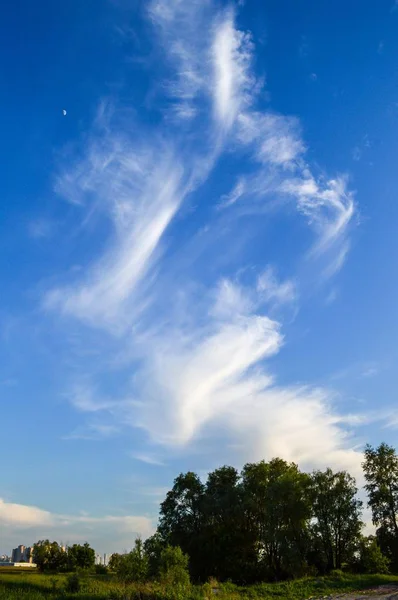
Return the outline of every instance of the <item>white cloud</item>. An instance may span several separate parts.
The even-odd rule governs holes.
[[[347,190],[347,182],[345,178],[331,179],[325,183],[317,182],[312,176],[307,174],[306,178],[287,180],[281,184],[281,191],[290,194],[297,199],[298,210],[306,216],[310,224],[318,234],[318,240],[311,252],[315,255],[320,255],[338,244],[343,244],[337,247],[337,256],[333,258],[334,267],[329,267],[334,274],[341,267],[348,250],[348,243],[343,243],[346,239],[348,228],[355,213],[355,205],[352,192]]]
[[[360,147],[359,146],[355,146],[352,151],[352,156],[353,160],[358,161],[360,160],[362,155],[362,151]]]
[[[250,75],[250,66],[252,54],[252,44],[250,35],[237,30],[234,24],[234,16],[232,11],[228,11],[225,17],[216,25],[212,50],[212,57],[214,72],[214,105],[216,117],[224,127],[231,127],[236,117],[246,104],[251,102],[251,94],[254,84],[254,80]]]
[[[75,440],[77,439],[91,441],[98,441],[111,438],[120,433],[120,428],[114,425],[106,423],[100,423],[89,423],[85,426],[79,427],[68,435],[63,436],[63,439],[68,440]],[[100,408],[96,409],[100,411]]]
[[[145,365],[135,382],[135,393],[143,402],[134,412],[129,422],[146,430],[153,442],[163,447],[178,448],[190,447],[210,429],[222,427],[227,429],[235,442],[242,443],[241,460],[255,460],[279,455],[290,460],[297,460],[305,469],[328,464],[358,471],[360,463],[360,454],[352,448],[352,442],[346,428],[361,424],[351,417],[337,416],[333,404],[333,394],[324,389],[301,386],[278,386],[263,363],[281,350],[283,340],[278,323],[254,312],[252,298],[246,298],[244,289],[224,279],[218,288],[214,306],[210,312],[213,320],[204,328],[189,331],[172,329],[162,332],[162,337],[146,338]],[[279,284],[270,270],[259,286],[259,294],[268,294],[268,300],[275,296],[280,301],[291,301],[294,296],[292,288]]]
[[[332,288],[325,298],[325,303],[326,305],[330,305],[334,303],[337,299],[339,297],[339,293],[338,289],[334,288]]]
[[[292,117],[286,117],[270,113],[260,113],[252,111],[240,114],[238,120],[238,139],[245,144],[254,144],[256,151],[256,158],[260,163],[288,167],[305,152],[305,147],[300,135],[300,130],[298,120]]]
[[[64,172],[58,183],[58,191],[74,202],[83,201],[86,196],[94,195],[101,209],[108,213],[114,225],[113,242],[100,260],[92,265],[83,280],[67,288],[62,287],[51,290],[46,296],[45,305],[49,308],[59,308],[63,313],[73,315],[95,325],[102,325],[116,329],[127,326],[130,317],[126,304],[149,270],[163,234],[174,215],[187,191],[183,181],[184,171],[177,158],[173,157],[170,148],[161,144],[144,150],[136,147],[131,140],[121,141],[116,135],[104,133],[104,139],[100,137],[94,141],[86,158],[73,170]],[[120,319],[123,309],[127,315],[125,319]]]
[[[15,546],[20,543],[22,538],[25,544],[32,544],[40,539],[48,538],[67,541],[71,543],[89,541],[97,551],[108,552],[117,551],[121,552],[124,548],[133,546],[134,537],[139,535],[145,538],[152,534],[155,528],[152,520],[148,516],[122,515],[107,515],[95,516],[85,513],[74,515],[52,513],[34,506],[12,503],[0,498],[0,525],[2,532],[2,544],[5,548]]]
[[[229,193],[222,196],[220,200],[219,207],[220,209],[229,207],[236,203],[242,196],[245,192],[246,187],[246,183],[244,177],[240,177],[233,188]]]
[[[210,43],[208,23],[210,16],[211,3],[207,0],[193,0],[186,2],[179,0],[153,0],[148,3],[148,15],[158,35],[157,41],[160,45],[168,62],[172,65],[174,73],[166,83],[166,89],[170,98],[174,101],[171,109],[178,118],[185,120],[193,119],[199,112],[198,98],[207,86],[206,73],[208,69],[202,58]],[[197,30],[201,28],[201,36],[197,35]]]
[[[158,41],[165,52],[166,59],[174,68],[174,74],[165,85],[170,96],[174,101],[172,109],[176,115],[184,120],[191,120],[204,110],[197,100],[207,97],[213,102],[215,119],[224,131],[232,125],[238,113],[246,103],[250,103],[255,81],[250,72],[250,65],[252,54],[252,44],[250,35],[235,28],[233,9],[216,12],[211,1],[205,0],[192,0],[188,3],[177,0],[154,0],[149,3],[148,14],[158,33]]]
[[[44,239],[52,237],[55,229],[55,224],[51,221],[47,219],[33,219],[28,225],[28,232],[30,236],[34,239]]]
[[[315,388],[277,385],[261,364],[264,360],[279,352],[282,342],[278,324],[264,317],[252,315],[221,324],[217,332],[181,343],[178,336],[168,332],[169,343],[165,346],[163,340],[157,340],[153,345],[138,391],[146,400],[145,406],[137,415],[138,422],[145,428],[156,443],[174,447],[189,447],[204,435],[209,436],[209,428],[228,430],[234,441],[242,444],[240,456],[241,460],[256,460],[278,456],[299,462],[303,469],[330,465],[359,472],[361,454],[352,449],[352,441],[346,427],[359,424],[336,415],[333,405],[333,395],[326,390]]]
[[[109,410],[118,403],[118,402],[113,399],[104,399],[88,385],[76,384],[73,389],[68,395],[68,399],[73,406],[78,410],[84,412],[97,412],[103,410]]]
[[[264,457],[268,458],[279,456],[299,463],[301,468],[309,469],[331,465],[335,468],[345,468],[356,474],[360,471],[361,454],[352,448],[353,444],[344,427],[344,419],[337,417],[332,404],[332,395],[326,390],[316,388],[271,386],[260,391],[248,400],[242,398],[241,403],[236,406],[233,422],[238,434],[247,441],[251,459],[258,460]]]
[[[290,303],[296,301],[297,293],[295,282],[288,280],[283,282],[279,282],[272,267],[267,267],[258,279],[257,285],[257,289],[264,301],[274,301],[280,304]]]
[[[140,397],[145,398],[145,404],[139,414],[139,423],[147,430],[154,441],[174,445],[185,445],[200,431],[203,426],[216,418],[235,402],[236,396],[248,391],[251,381],[246,382],[245,373],[261,360],[275,353],[281,343],[278,324],[265,317],[257,316],[237,317],[235,322],[226,322],[216,325],[207,335],[200,332],[198,337],[192,336],[189,340],[181,339],[178,331],[173,337],[170,333],[169,342],[160,339],[153,343],[152,354],[147,360],[147,366],[141,376]]]
[[[49,512],[35,507],[11,503],[7,503],[4,499],[0,498],[0,523],[4,526],[11,526],[15,528],[38,526],[36,525],[50,526],[54,524],[54,516]]]
[[[99,258],[87,267],[84,277],[71,285],[61,285],[47,294],[46,306],[118,334],[127,373],[125,383],[134,402],[108,399],[93,393],[90,386],[76,389],[69,399],[80,412],[111,414],[113,421],[145,429],[151,441],[165,447],[187,448],[208,429],[221,428],[242,442],[248,458],[268,458],[276,454],[308,464],[350,466],[359,462],[346,431],[349,424],[335,414],[332,393],[313,387],[276,384],[268,360],[280,352],[283,342],[280,323],[266,314],[270,308],[298,301],[296,280],[279,281],[274,270],[266,266],[269,257],[259,259],[262,273],[254,285],[245,287],[225,276],[202,284],[203,297],[190,293],[190,277],[178,269],[181,251],[175,260],[174,278],[170,276],[161,252],[163,236],[185,200],[206,179],[224,149],[247,157],[249,173],[236,173],[234,190],[222,199],[221,207],[234,211],[244,198],[263,202],[289,200],[318,235],[310,256],[328,255],[327,275],[341,268],[349,247],[348,230],[356,209],[345,178],[316,179],[303,157],[306,151],[298,119],[252,108],[258,88],[251,67],[253,47],[250,35],[235,29],[233,11],[209,12],[209,2],[174,0],[155,0],[149,4],[149,14],[159,33],[161,46],[176,73],[167,83],[167,91],[175,100],[174,112],[189,122],[177,129],[168,126],[163,136],[135,129],[133,121],[114,127],[112,111],[101,109],[95,133],[81,161],[61,175],[57,190],[71,201],[91,212],[99,211],[110,217],[114,233]],[[183,294],[190,309],[179,315],[171,306]],[[209,113],[199,125],[194,123],[198,110],[205,111]],[[149,462],[152,455],[143,450],[135,458]],[[197,103],[204,93],[213,108],[208,112],[207,102]],[[229,238],[225,254],[234,248],[234,240]],[[199,268],[193,274],[200,280]]]
[[[361,376],[367,378],[376,376],[380,373],[380,369],[378,365],[372,364],[374,365],[370,365],[366,368],[364,370]]]
[[[248,297],[241,287],[227,279],[223,279],[218,284],[215,297],[215,303],[211,310],[211,314],[220,319],[230,319],[240,315],[244,315],[251,311],[253,304],[253,300]]]
[[[143,453],[138,452],[138,453],[133,452],[131,455],[132,458],[141,462],[154,466],[164,466],[165,463],[154,455]]]

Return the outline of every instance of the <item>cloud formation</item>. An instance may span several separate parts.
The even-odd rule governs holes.
[[[174,448],[190,447],[207,428],[228,429],[229,435],[242,444],[242,458],[268,458],[276,454],[311,465],[331,464],[348,467],[358,463],[344,418],[334,413],[332,392],[309,385],[281,385],[272,372],[270,359],[283,350],[283,307],[299,302],[297,274],[280,281],[266,256],[259,258],[251,281],[243,281],[242,271],[247,267],[244,251],[237,261],[232,235],[223,253],[232,260],[223,274],[213,264],[203,265],[175,229],[177,218],[183,230],[188,211],[202,208],[200,224],[215,244],[228,216],[239,220],[243,206],[267,220],[267,207],[271,204],[283,214],[288,206],[316,235],[315,243],[310,234],[301,262],[324,258],[321,269],[324,278],[334,276],[343,265],[349,249],[349,231],[357,208],[345,177],[319,177],[307,162],[299,120],[258,106],[262,80],[254,76],[253,63],[254,44],[250,33],[239,30],[233,10],[220,11],[210,1],[154,0],[146,10],[169,72],[164,88],[167,98],[172,98],[172,121],[167,110],[154,132],[129,115],[119,122],[117,104],[110,115],[103,105],[88,141],[85,137],[80,158],[59,176],[56,190],[87,215],[104,214],[111,229],[81,277],[47,291],[44,307],[117,337],[118,352],[123,356],[126,401],[107,399],[100,389],[97,396],[89,386],[70,397],[79,412],[110,414],[119,422],[146,430],[151,443]],[[223,192],[205,212],[200,203],[207,201],[202,190],[216,172],[223,157],[234,162],[233,177],[229,176]],[[141,452],[135,457],[150,463],[150,453]]]
[[[111,515],[93,516],[88,514],[70,515],[56,514],[37,507],[20,504],[12,503],[0,498],[0,525],[2,532],[2,541],[4,545],[9,538],[15,540],[16,531],[24,539],[26,544],[30,544],[40,539],[48,538],[67,541],[70,539],[74,542],[82,541],[88,541],[93,544],[97,551],[107,551],[120,550],[120,544],[128,544],[127,548],[133,544],[134,536],[141,535],[145,538],[153,533],[154,527],[152,520],[145,516],[126,515],[122,516]]]

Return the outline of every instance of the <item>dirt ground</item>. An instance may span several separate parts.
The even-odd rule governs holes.
[[[351,592],[347,594],[336,595],[330,596],[324,596],[316,600],[373,600],[398,600],[398,586],[381,586],[379,587],[359,592]]]

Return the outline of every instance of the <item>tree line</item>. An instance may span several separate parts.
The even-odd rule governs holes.
[[[162,550],[167,547],[179,547],[189,558],[189,570],[194,581],[207,581],[210,577],[242,583],[282,580],[312,574],[326,574],[333,570],[344,569],[360,572],[379,572],[398,571],[398,458],[394,448],[383,443],[376,448],[367,445],[364,453],[363,468],[369,505],[376,530],[376,536],[364,537],[362,519],[363,503],[359,498],[355,480],[347,471],[316,471],[310,474],[301,471],[297,465],[278,458],[272,460],[246,464],[240,473],[234,467],[224,466],[210,473],[205,483],[193,472],[178,475],[161,506],[157,532],[143,543],[143,552],[147,558],[150,572],[156,573]]]
[[[297,465],[279,458],[246,464],[240,472],[228,465],[210,472],[204,484],[193,471],[179,475],[161,505],[159,521],[156,533],[144,541],[137,539],[131,552],[111,555],[109,567],[121,580],[143,582],[151,579],[168,582],[172,585],[188,585],[190,577],[194,582],[206,582],[211,578],[243,584],[290,579],[306,575],[325,574],[342,569],[360,573],[377,573],[398,572],[398,457],[394,448],[382,442],[377,448],[367,445],[364,454],[363,467],[368,504],[376,530],[375,536],[364,536],[362,519],[363,503],[359,498],[355,479],[346,471],[319,470],[309,474],[301,471]],[[57,543],[46,540],[34,545],[33,558],[41,570],[69,570],[92,568],[95,554],[88,544],[71,546],[64,551]]]
[[[95,552],[87,542],[84,544],[74,544],[65,548],[56,541],[51,542],[48,540],[41,540],[34,544],[33,549],[33,561],[41,572],[70,572],[78,570],[87,570],[93,568],[95,564]]]

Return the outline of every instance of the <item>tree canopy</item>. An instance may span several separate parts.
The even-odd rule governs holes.
[[[205,482],[192,470],[178,475],[161,505],[157,531],[144,542],[138,538],[131,552],[111,555],[109,569],[124,582],[142,582],[150,578],[162,581],[184,594],[190,585],[190,578],[198,582],[206,582],[212,577],[244,584],[260,581],[277,581],[315,573],[327,573],[337,569],[349,569],[362,573],[398,571],[398,457],[394,448],[384,443],[375,448],[369,445],[365,448],[363,466],[368,501],[376,531],[376,536],[363,537],[361,516],[363,503],[359,497],[355,479],[346,471],[320,470],[309,473],[301,471],[297,464],[279,458],[245,464],[240,472],[232,466],[224,465],[209,473]],[[87,543],[64,547],[47,539],[37,542],[33,549],[33,558],[41,571],[70,571],[93,568],[96,553]]]

